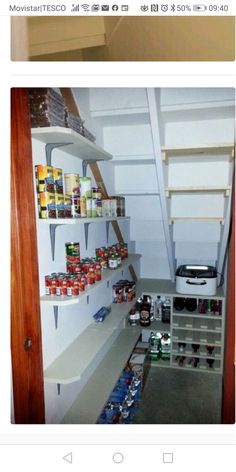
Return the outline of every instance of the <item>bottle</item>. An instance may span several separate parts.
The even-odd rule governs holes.
[[[151,318],[150,314],[151,310],[151,304],[148,299],[148,295],[143,295],[143,298],[140,309],[140,325],[143,326],[150,326],[151,322]]]
[[[157,299],[155,301],[154,312],[154,316],[155,320],[161,320],[162,318],[162,304],[161,297],[159,296],[157,296]]]
[[[192,344],[192,348],[195,354],[196,352],[197,354],[198,349],[199,351],[200,345],[198,344]]]

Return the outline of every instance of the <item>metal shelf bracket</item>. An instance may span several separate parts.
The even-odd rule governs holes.
[[[86,159],[82,161],[82,167],[83,173],[83,177],[86,177],[87,173],[87,166],[90,164],[96,162],[93,160]]]
[[[55,325],[55,329],[59,328],[58,327],[58,305],[53,305],[54,315]]]
[[[61,384],[57,383],[57,392],[59,396],[61,393]]]
[[[88,245],[88,239],[89,227],[90,223],[84,223],[84,227],[85,239],[85,245],[87,251]]]
[[[57,148],[68,145],[73,144],[72,142],[67,142],[65,143],[48,143],[45,145],[46,161],[48,166],[51,166],[52,155],[52,151],[56,148]]]
[[[54,262],[55,252],[55,235],[57,226],[62,226],[59,224],[49,224],[50,237],[51,245],[51,249],[52,259]]]

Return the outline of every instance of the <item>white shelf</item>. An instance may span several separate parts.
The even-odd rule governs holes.
[[[122,272],[125,268],[139,260],[142,256],[138,254],[131,255],[122,261],[122,266],[119,268],[114,270],[106,269],[102,272],[102,280],[96,283],[83,292],[77,297],[58,296],[54,295],[43,295],[40,299],[42,305],[61,306],[66,306],[75,304],[79,303],[82,299],[86,297],[98,289],[102,285],[106,282],[108,282],[115,276]]]
[[[127,361],[130,356],[135,345],[140,335],[140,328],[129,328],[121,331],[104,358],[97,367],[65,416],[62,421],[63,424],[95,424],[113,389]]]
[[[103,126],[129,126],[131,123],[132,125],[149,124],[150,122],[150,118],[149,111],[148,107],[144,107],[124,108],[118,109],[102,110],[92,111],[91,114],[92,118],[96,119]]]
[[[225,196],[229,196],[229,191],[230,193],[231,188],[228,184],[224,186],[205,186],[197,187],[193,186],[185,187],[186,186],[180,187],[166,187],[165,191],[166,193],[166,197],[169,198],[171,193],[180,193],[191,192],[189,193],[196,192],[207,192],[205,193],[214,192],[223,192]]]
[[[222,320],[222,316],[220,315],[209,314],[209,315],[195,312],[191,313],[183,310],[184,311],[179,312],[177,311],[173,311],[173,316],[176,317],[184,317],[200,319],[215,320]]]
[[[94,365],[99,363],[104,356],[104,350],[108,351],[119,334],[124,327],[125,319],[129,310],[133,306],[134,302],[129,303],[112,304],[111,312],[102,323],[92,322],[84,332],[75,339],[73,343],[44,371],[44,378],[46,382],[60,384],[68,384],[77,381],[86,376],[86,372],[90,370]],[[135,332],[141,332],[141,329],[135,329]],[[128,329],[129,333],[134,332]],[[123,351],[123,347],[119,350]]]
[[[164,161],[170,157],[195,156],[196,157],[206,156],[207,155],[220,156],[228,154],[232,159],[234,156],[234,144],[228,143],[221,143],[219,144],[206,145],[194,146],[166,146],[161,149],[162,155],[162,159]]]
[[[134,155],[122,156],[124,155],[118,156],[114,156],[111,162],[111,164],[118,165],[146,165],[154,164],[155,162],[154,156],[152,154],[142,155],[144,154],[140,155]]]
[[[198,222],[217,222],[223,225],[224,225],[225,219],[222,217],[170,217],[169,220],[169,224],[172,224],[176,222],[191,222],[189,221]]]
[[[51,218],[45,219],[38,219],[38,223],[46,225],[44,224],[69,225],[83,224],[88,223],[86,224],[93,223],[99,223],[113,221],[117,221],[130,220],[130,217],[126,216],[124,217],[105,217],[85,218],[55,218],[49,219]]]
[[[112,155],[94,143],[82,136],[78,133],[71,129],[58,126],[51,127],[33,128],[31,130],[32,137],[46,144],[52,144],[56,143],[59,144],[68,143],[72,143],[61,147],[60,149],[65,151],[69,154],[84,160],[98,161],[101,160],[112,160]]]

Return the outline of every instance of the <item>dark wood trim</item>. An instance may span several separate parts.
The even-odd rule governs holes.
[[[230,238],[229,247],[229,257],[228,262],[229,266],[228,271],[227,304],[226,311],[226,319],[225,356],[224,367],[223,390],[222,415],[222,423],[227,424],[235,424],[235,196],[233,190],[232,213],[232,217]]]
[[[14,412],[15,422],[23,424],[28,423],[45,423],[44,406],[43,371],[39,292],[39,285],[36,230],[33,179],[33,174],[29,106],[27,89],[17,89],[11,90],[11,275],[11,342]],[[31,339],[32,345],[29,351],[25,351],[24,344],[27,337]]]

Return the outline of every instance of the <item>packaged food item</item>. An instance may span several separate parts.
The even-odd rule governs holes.
[[[81,196],[80,197],[80,215],[81,217],[85,217],[85,218],[87,217],[86,202],[86,198]]]
[[[56,295],[59,296],[66,296],[67,294],[67,277],[63,275],[59,275],[57,278],[56,285]]]
[[[92,200],[91,198],[87,198],[86,201],[86,208],[87,218],[91,218],[92,216]]]
[[[134,307],[135,308],[131,308],[131,310],[129,312],[129,322],[130,326],[137,326],[139,325],[140,317],[140,313],[138,309]]]
[[[72,217],[77,218],[79,218],[81,216],[80,213],[80,199],[79,195],[72,195],[71,204]]]
[[[52,194],[54,193],[54,185],[53,172],[53,168],[52,166],[42,165],[36,165],[35,168],[35,172],[37,191],[38,193],[45,192]]]
[[[92,187],[92,197],[93,199],[97,199],[101,200],[101,189],[98,187]]]
[[[170,337],[169,333],[163,333],[160,342],[160,350],[161,358],[164,360],[169,360],[170,358],[171,344]]]
[[[80,256],[80,243],[78,242],[67,242],[69,243],[65,243],[66,253],[66,255],[71,256]]]
[[[43,219],[52,218],[56,218],[56,213],[55,194],[53,193],[45,192],[41,192],[39,195],[39,217]]]
[[[110,256],[109,255],[108,262],[108,268],[111,269],[117,269],[118,267],[118,261],[115,255],[114,254]]]
[[[117,217],[117,202],[116,198],[110,198],[110,214],[109,216],[113,217]]]
[[[91,183],[91,178],[87,177],[81,177],[80,180],[80,193],[81,197],[90,198],[91,198],[92,194]]]
[[[70,196],[68,195],[64,195],[64,204],[65,218],[71,218],[72,216],[72,200]]]
[[[59,194],[63,194],[63,175],[62,170],[61,168],[57,168],[53,167],[53,177],[54,183],[55,193]]]
[[[55,197],[56,213],[56,217],[59,218],[65,218],[65,210],[64,199],[64,195],[59,193],[55,193]]]
[[[45,278],[45,295],[51,295],[52,278],[52,276],[50,275],[46,275]]]
[[[103,199],[102,202],[102,216],[105,217],[110,217],[111,215],[110,204],[110,200],[108,197],[107,199]]]
[[[97,217],[102,217],[102,201],[101,199],[97,199],[96,202],[96,207]]]
[[[93,198],[91,200],[91,216],[93,217],[97,217],[97,199]]]
[[[65,192],[66,194],[72,196],[70,197],[77,195],[77,197],[80,193],[79,186],[79,174],[75,173],[66,173],[64,174],[65,186]]]

